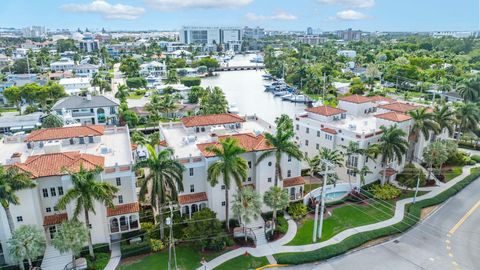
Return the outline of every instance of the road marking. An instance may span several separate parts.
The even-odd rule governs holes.
[[[453,257],[453,254],[451,252],[447,254],[450,255],[448,256]]]
[[[448,240],[444,241],[448,244],[450,243],[450,240],[446,239]]]
[[[449,232],[449,234],[453,235],[460,226],[469,218],[478,207],[480,207],[480,200],[469,210],[468,211],[452,228]]]
[[[451,247],[450,246],[446,246],[447,251],[448,250],[451,250]]]

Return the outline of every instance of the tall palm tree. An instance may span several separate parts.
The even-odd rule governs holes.
[[[164,113],[166,118],[170,117],[168,116],[169,112],[175,111],[177,108],[176,102],[172,95],[168,94],[164,94],[160,99],[158,105],[158,110],[163,113]]]
[[[467,82],[466,82],[462,84],[457,87],[457,90],[459,94],[464,100],[466,102],[472,102],[476,100],[479,96],[479,93],[477,89],[473,88],[469,82],[468,80]]]
[[[460,104],[456,111],[458,132],[457,137],[457,143],[459,142],[462,132],[474,131],[477,127],[480,121],[480,110],[477,104],[469,102]]]
[[[350,164],[351,162],[352,157],[357,157],[362,154],[363,154],[364,150],[361,148],[359,146],[358,142],[353,141],[349,141],[349,144],[346,146],[341,146],[346,150],[346,154],[347,158],[345,162],[345,165],[348,167],[353,167],[354,170],[358,168],[358,164],[355,165],[357,166],[352,166],[355,164]],[[350,187],[351,189],[351,176],[352,175],[348,174],[348,179]]]
[[[319,172],[320,160],[318,156],[318,155],[315,156],[311,158],[307,157],[304,157],[304,161],[308,164],[308,175],[310,176],[309,185],[309,189],[311,193],[311,180],[315,175],[315,174]]]
[[[254,220],[258,219],[261,213],[262,201],[259,193],[251,187],[245,187],[247,188],[240,189],[236,195],[235,193],[232,207],[232,211],[244,228],[245,240],[247,236],[246,229],[246,225],[251,223],[253,219]]]
[[[292,139],[294,137],[293,122],[287,115],[283,115],[275,121],[277,125],[277,131],[275,135],[269,133],[265,133],[265,138],[268,144],[273,147],[273,149],[262,153],[257,160],[257,164],[269,157],[273,155],[275,156],[275,186],[278,186],[278,182],[283,180],[281,164],[282,155],[284,154],[292,158],[299,160],[301,160],[303,156],[298,146]]]
[[[407,153],[409,145],[408,141],[405,138],[406,132],[399,128],[395,125],[389,127],[381,126],[380,128],[383,133],[378,144],[378,147],[380,152],[382,165],[384,166],[382,184],[385,184],[387,165],[396,159],[399,165],[403,160],[403,156]]]
[[[129,95],[129,90],[130,90],[128,86],[124,84],[123,84],[119,86],[117,90],[117,93],[115,93],[115,97],[122,101],[122,102],[126,101],[126,100]]]
[[[438,124],[439,128],[439,129],[438,133],[442,133],[445,129],[448,131],[449,136],[452,136],[454,132],[454,128],[456,121],[455,112],[445,105],[441,106],[435,106],[433,113],[433,120]]]
[[[114,208],[113,199],[118,191],[118,188],[107,182],[100,182],[95,179],[102,172],[102,168],[98,167],[92,170],[88,170],[81,164],[78,172],[68,171],[64,171],[70,176],[73,186],[58,200],[57,205],[58,209],[65,210],[68,204],[73,203],[75,206],[73,215],[76,220],[83,211],[85,221],[85,225],[89,232],[88,243],[90,256],[94,257],[94,253],[93,248],[90,229],[89,212],[96,213],[95,208],[95,202],[97,201],[109,208]]]
[[[148,194],[150,200],[150,204],[159,216],[158,221],[160,225],[160,233],[162,240],[164,236],[163,215],[161,209],[164,204],[169,201],[178,201],[178,192],[183,192],[183,172],[185,169],[183,165],[173,157],[173,150],[169,148],[157,152],[152,145],[147,144],[146,146],[148,153],[148,159],[140,161],[136,164],[136,168],[149,168],[149,173],[140,184],[140,190],[139,197],[144,202]],[[156,214],[154,218],[157,224]]]
[[[336,167],[343,167],[344,161],[344,157],[342,153],[338,150],[333,150],[328,148],[322,147],[319,152],[318,157],[319,160],[328,162]],[[323,171],[327,170],[327,169],[324,163],[320,163],[320,170]]]
[[[101,74],[97,72],[92,75],[91,85],[96,88],[98,86],[100,86],[103,81],[103,78]]]
[[[225,207],[226,227],[229,231],[229,191],[231,187],[231,180],[233,179],[239,189],[242,189],[242,181],[247,178],[248,165],[246,160],[239,155],[246,153],[244,149],[238,145],[238,140],[229,137],[220,141],[218,146],[210,146],[205,149],[214,154],[218,159],[207,168],[207,180],[211,185],[212,187],[218,184],[220,176],[222,179],[222,183],[225,187]]]
[[[414,159],[415,147],[418,142],[420,135],[423,135],[426,141],[430,138],[430,132],[437,134],[440,130],[439,124],[435,122],[434,118],[434,114],[428,111],[428,108],[424,107],[414,110],[407,113],[412,117],[413,123],[410,133],[410,141],[411,143],[409,147],[410,153],[410,162]]]
[[[356,167],[355,169],[356,173],[358,173],[360,176],[360,190],[362,186],[365,185],[365,178],[367,174],[369,174],[373,173],[369,168],[368,166],[363,166],[359,171]]]
[[[34,187],[37,185],[29,178],[29,174],[22,171],[15,167],[11,167],[7,168],[0,166],[0,202],[5,211],[10,231],[10,233],[13,233],[15,229],[13,220],[12,215],[10,209],[10,205],[16,205],[20,204],[19,198],[16,194],[16,192],[25,189],[29,189]]]

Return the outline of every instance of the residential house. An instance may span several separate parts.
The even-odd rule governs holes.
[[[60,79],[59,84],[63,86],[65,90],[66,93],[70,95],[77,95],[84,89],[89,91],[92,87],[90,82],[92,78],[82,77],[75,77],[73,78],[64,78]]]
[[[79,77],[83,77],[92,78],[95,73],[98,73],[99,69],[97,66],[90,64],[82,64],[74,66],[73,71],[75,72],[75,76]]]
[[[140,66],[140,75],[146,77],[150,77],[165,78],[167,73],[167,69],[165,64],[157,61],[150,61],[152,62],[145,63],[141,65]]]
[[[119,103],[102,95],[93,96],[87,95],[86,97],[78,96],[71,96],[63,98],[53,105],[52,110],[63,117],[66,121],[79,123],[83,125],[87,124],[106,125],[116,125],[119,121],[118,113],[119,107]]]
[[[58,61],[57,61],[50,63],[50,69],[55,72],[62,71],[71,71],[74,69],[74,65],[75,65],[74,61],[68,58],[62,58]]]

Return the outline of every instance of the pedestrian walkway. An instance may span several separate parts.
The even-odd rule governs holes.
[[[349,229],[343,231],[326,241],[312,244],[297,246],[286,246],[295,236],[297,229],[296,223],[287,215],[285,216],[288,221],[288,231],[282,238],[270,243],[252,248],[240,248],[226,253],[208,262],[206,265],[196,270],[209,269],[213,269],[223,263],[236,257],[246,253],[246,252],[256,257],[262,257],[267,256],[267,260],[272,254],[291,252],[305,252],[314,250],[339,243],[352,235],[362,232],[370,231],[390,226],[402,221],[404,217],[405,206],[413,201],[413,198],[407,198],[397,202],[396,204],[394,216],[390,219],[380,222]],[[470,169],[477,166],[465,166],[463,169],[462,174],[448,182],[431,190],[429,193],[417,197],[417,201],[431,198],[437,195],[456,184],[470,174]]]
[[[265,222],[261,216],[259,216],[259,217],[246,225],[247,228],[251,228],[255,236],[256,240],[255,244],[258,246],[267,244],[268,241],[267,241],[265,233]]]
[[[109,261],[104,270],[115,270],[119,264],[121,259],[121,255],[120,242],[118,241],[116,241],[112,243],[111,248],[111,256]]]
[[[72,253],[68,252],[63,254],[52,246],[51,245],[47,245],[45,250],[44,255],[42,262],[41,267],[42,270],[63,270],[67,264],[71,263],[73,258],[73,257]]]

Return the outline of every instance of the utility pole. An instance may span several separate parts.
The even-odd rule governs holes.
[[[170,215],[171,216],[166,219],[166,225],[168,225],[170,229],[169,236],[169,249],[168,266],[168,270],[172,270],[171,266],[172,262],[172,247],[173,249],[175,267],[174,269],[176,270],[177,268],[177,264],[175,248],[174,244],[173,233],[173,208],[171,202],[169,202]]]
[[[27,63],[27,67],[28,73],[30,76],[30,71],[29,58],[28,53],[27,51],[26,57]]]
[[[324,163],[325,167],[324,174],[324,180],[322,190],[321,199],[320,218],[318,232],[318,238],[321,239],[322,237],[323,222],[325,206],[325,197],[326,187],[328,180],[329,167],[331,166],[333,167],[331,163],[329,161],[325,160],[323,160],[322,163]]]
[[[326,75],[324,71],[323,76],[323,91],[322,104],[325,105],[325,99],[326,83]]]
[[[417,195],[418,194],[419,184],[420,178],[418,175],[417,178],[416,189],[415,191],[413,200],[413,204],[415,204]]]
[[[313,242],[315,243],[317,239],[317,232],[318,220],[319,208],[319,204],[317,201],[315,204],[315,215],[313,231]]]

